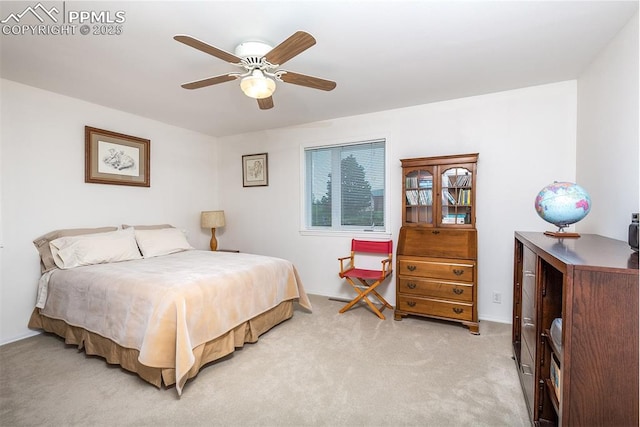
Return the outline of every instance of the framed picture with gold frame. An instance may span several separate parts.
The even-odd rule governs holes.
[[[85,182],[107,184],[150,187],[150,140],[87,126],[85,126]]]
[[[268,153],[261,153],[260,154],[242,155],[243,180],[243,187],[268,186]]]

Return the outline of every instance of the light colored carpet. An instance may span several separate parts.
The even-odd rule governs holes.
[[[225,359],[205,367],[196,378],[188,382],[180,399],[174,388],[158,389],[117,367],[108,365],[100,358],[87,356],[54,336],[44,334],[0,347],[0,425],[5,426],[166,426],[511,426],[530,426],[510,347],[511,326],[484,321],[480,323],[481,336],[473,336],[460,324],[413,318],[394,321],[392,311],[386,310],[387,320],[381,321],[364,306],[358,306],[342,315],[337,312],[345,304],[312,294],[313,314],[298,309],[292,318],[263,335],[256,344],[249,344]]]

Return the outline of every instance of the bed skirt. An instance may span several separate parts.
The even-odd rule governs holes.
[[[96,355],[102,357],[110,364],[118,364],[124,369],[135,373],[143,379],[159,388],[163,385],[168,386],[175,384],[175,368],[156,368],[143,365],[138,360],[139,350],[122,347],[111,340],[79,327],[72,326],[61,320],[50,318],[40,314],[40,309],[35,308],[29,321],[29,328],[44,330],[64,338],[66,344],[73,345],[84,350],[87,355]],[[293,299],[281,303],[272,309],[253,318],[241,324],[223,335],[197,347],[193,351],[196,358],[194,365],[188,374],[188,378],[194,378],[201,368],[207,364],[230,354],[247,343],[257,342],[259,336],[278,324],[293,316]]]

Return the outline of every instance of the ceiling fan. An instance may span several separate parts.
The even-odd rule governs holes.
[[[186,89],[196,89],[230,81],[241,79],[240,87],[247,96],[257,99],[259,108],[263,110],[274,107],[272,95],[276,87],[275,81],[288,83],[331,92],[336,86],[336,82],[290,71],[279,69],[281,65],[314,45],[316,41],[314,37],[303,31],[298,31],[275,47],[263,42],[255,41],[249,41],[239,44],[233,54],[215,47],[188,35],[174,35],[175,40],[228,62],[242,69],[244,72],[233,72],[187,83],[180,85]]]

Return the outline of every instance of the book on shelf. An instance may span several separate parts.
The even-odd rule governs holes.
[[[450,186],[459,187],[467,187],[471,186],[471,175],[467,174],[468,175],[453,175],[449,176],[449,182]]]
[[[442,223],[445,224],[465,224],[466,214],[446,214],[442,219]]]
[[[471,204],[471,190],[467,189],[460,189],[458,193],[458,198],[457,203],[460,205],[467,205],[467,206]]]
[[[427,190],[421,189],[423,190],[419,190],[419,199],[420,205],[431,205],[432,203],[432,192],[431,190]]]
[[[418,191],[416,190],[406,190],[405,194],[406,198],[406,201],[408,205],[417,205],[419,204],[418,195]]]
[[[418,187],[420,188],[431,189],[433,186],[433,182],[431,178],[423,178],[418,181]]]
[[[555,355],[552,355],[551,359],[550,374],[550,380],[553,386],[557,399],[560,400],[561,382],[561,370],[556,360]]]
[[[425,189],[418,190],[414,189],[410,189],[405,191],[406,204],[412,206],[421,205],[423,206],[428,205],[432,205],[433,202],[432,197],[432,190],[423,190]]]
[[[448,190],[449,189],[443,189],[443,195],[449,203],[450,204],[455,205],[456,203],[456,199],[452,196]]]
[[[416,188],[420,188],[431,189],[433,186],[433,181],[432,177],[427,177],[423,176],[419,177],[415,176],[407,176],[405,179],[405,187],[408,189]]]
[[[417,188],[418,186],[418,178],[413,176],[407,176],[405,182],[406,189],[407,188]]]

